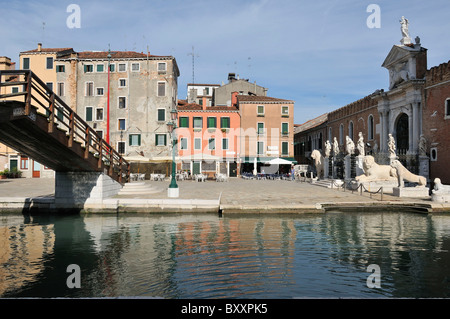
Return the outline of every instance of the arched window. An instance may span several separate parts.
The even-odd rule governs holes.
[[[328,139],[330,142],[331,144],[333,139],[332,136],[332,129],[333,128],[329,127],[328,134]]]
[[[339,143],[342,145],[344,141],[344,125],[342,124],[340,124],[339,131]]]
[[[373,140],[374,138],[374,120],[372,115],[369,115],[368,120],[368,140]]]
[[[348,135],[352,141],[354,140],[354,136],[353,131],[354,125],[352,121],[350,121],[349,126],[349,133]]]

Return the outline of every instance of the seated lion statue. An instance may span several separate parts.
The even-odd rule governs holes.
[[[404,187],[404,181],[410,182],[413,183],[417,183],[419,187],[425,187],[427,183],[426,178],[422,176],[416,175],[407,170],[401,163],[401,162],[397,160],[393,160],[391,164],[392,168],[396,169],[398,180],[398,187]]]
[[[380,165],[376,163],[373,156],[368,155],[364,157],[363,166],[364,174],[356,177],[356,181],[361,182],[369,181],[384,180],[389,180],[397,178],[396,170],[392,167],[388,165]]]
[[[311,156],[314,161],[315,166],[317,175],[318,180],[319,179],[324,176],[324,158],[320,152],[321,151],[315,150],[313,150],[311,154]]]

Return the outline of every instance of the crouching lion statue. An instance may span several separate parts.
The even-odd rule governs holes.
[[[374,157],[369,155],[370,156],[365,156],[363,162],[363,166],[364,174],[356,177],[356,181],[361,182],[370,181],[395,179],[397,176],[396,170],[392,167],[388,165],[380,165],[376,163]]]
[[[393,160],[391,164],[391,167],[395,169],[397,173],[398,183],[398,187],[404,187],[404,181],[415,183],[417,183],[419,187],[425,187],[427,183],[426,178],[422,176],[416,175],[407,170],[401,163],[401,162],[397,160]]]

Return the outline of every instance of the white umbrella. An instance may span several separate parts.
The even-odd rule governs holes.
[[[292,161],[287,160],[280,158],[275,158],[273,159],[264,163],[274,165],[292,164]]]

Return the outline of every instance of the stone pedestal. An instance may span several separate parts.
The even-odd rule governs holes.
[[[330,167],[329,169],[330,161],[328,157],[325,157],[324,160],[324,179],[326,179],[329,177]]]
[[[350,180],[351,178],[351,168],[352,170],[351,161],[351,157],[350,155],[346,155],[344,158],[344,180]]]
[[[427,181],[428,184],[429,182],[429,158],[426,156],[419,156],[419,175],[425,177]]]
[[[364,174],[363,164],[364,158],[365,156],[358,155],[356,158],[355,173],[356,176],[359,176]]]
[[[361,183],[367,191],[372,192],[376,192],[381,188],[379,187],[383,187],[383,193],[393,193],[393,189],[398,186],[398,181],[396,180],[381,180],[377,181],[369,181],[358,183],[356,182],[352,184],[352,189],[356,189]]]
[[[433,202],[442,203],[450,203],[450,193],[434,193],[431,195],[431,199]]]
[[[178,198],[179,196],[179,188],[168,188],[168,197],[171,198]]]
[[[400,197],[421,198],[430,196],[429,195],[429,188],[425,187],[394,187],[393,190],[393,195],[399,197]]]

